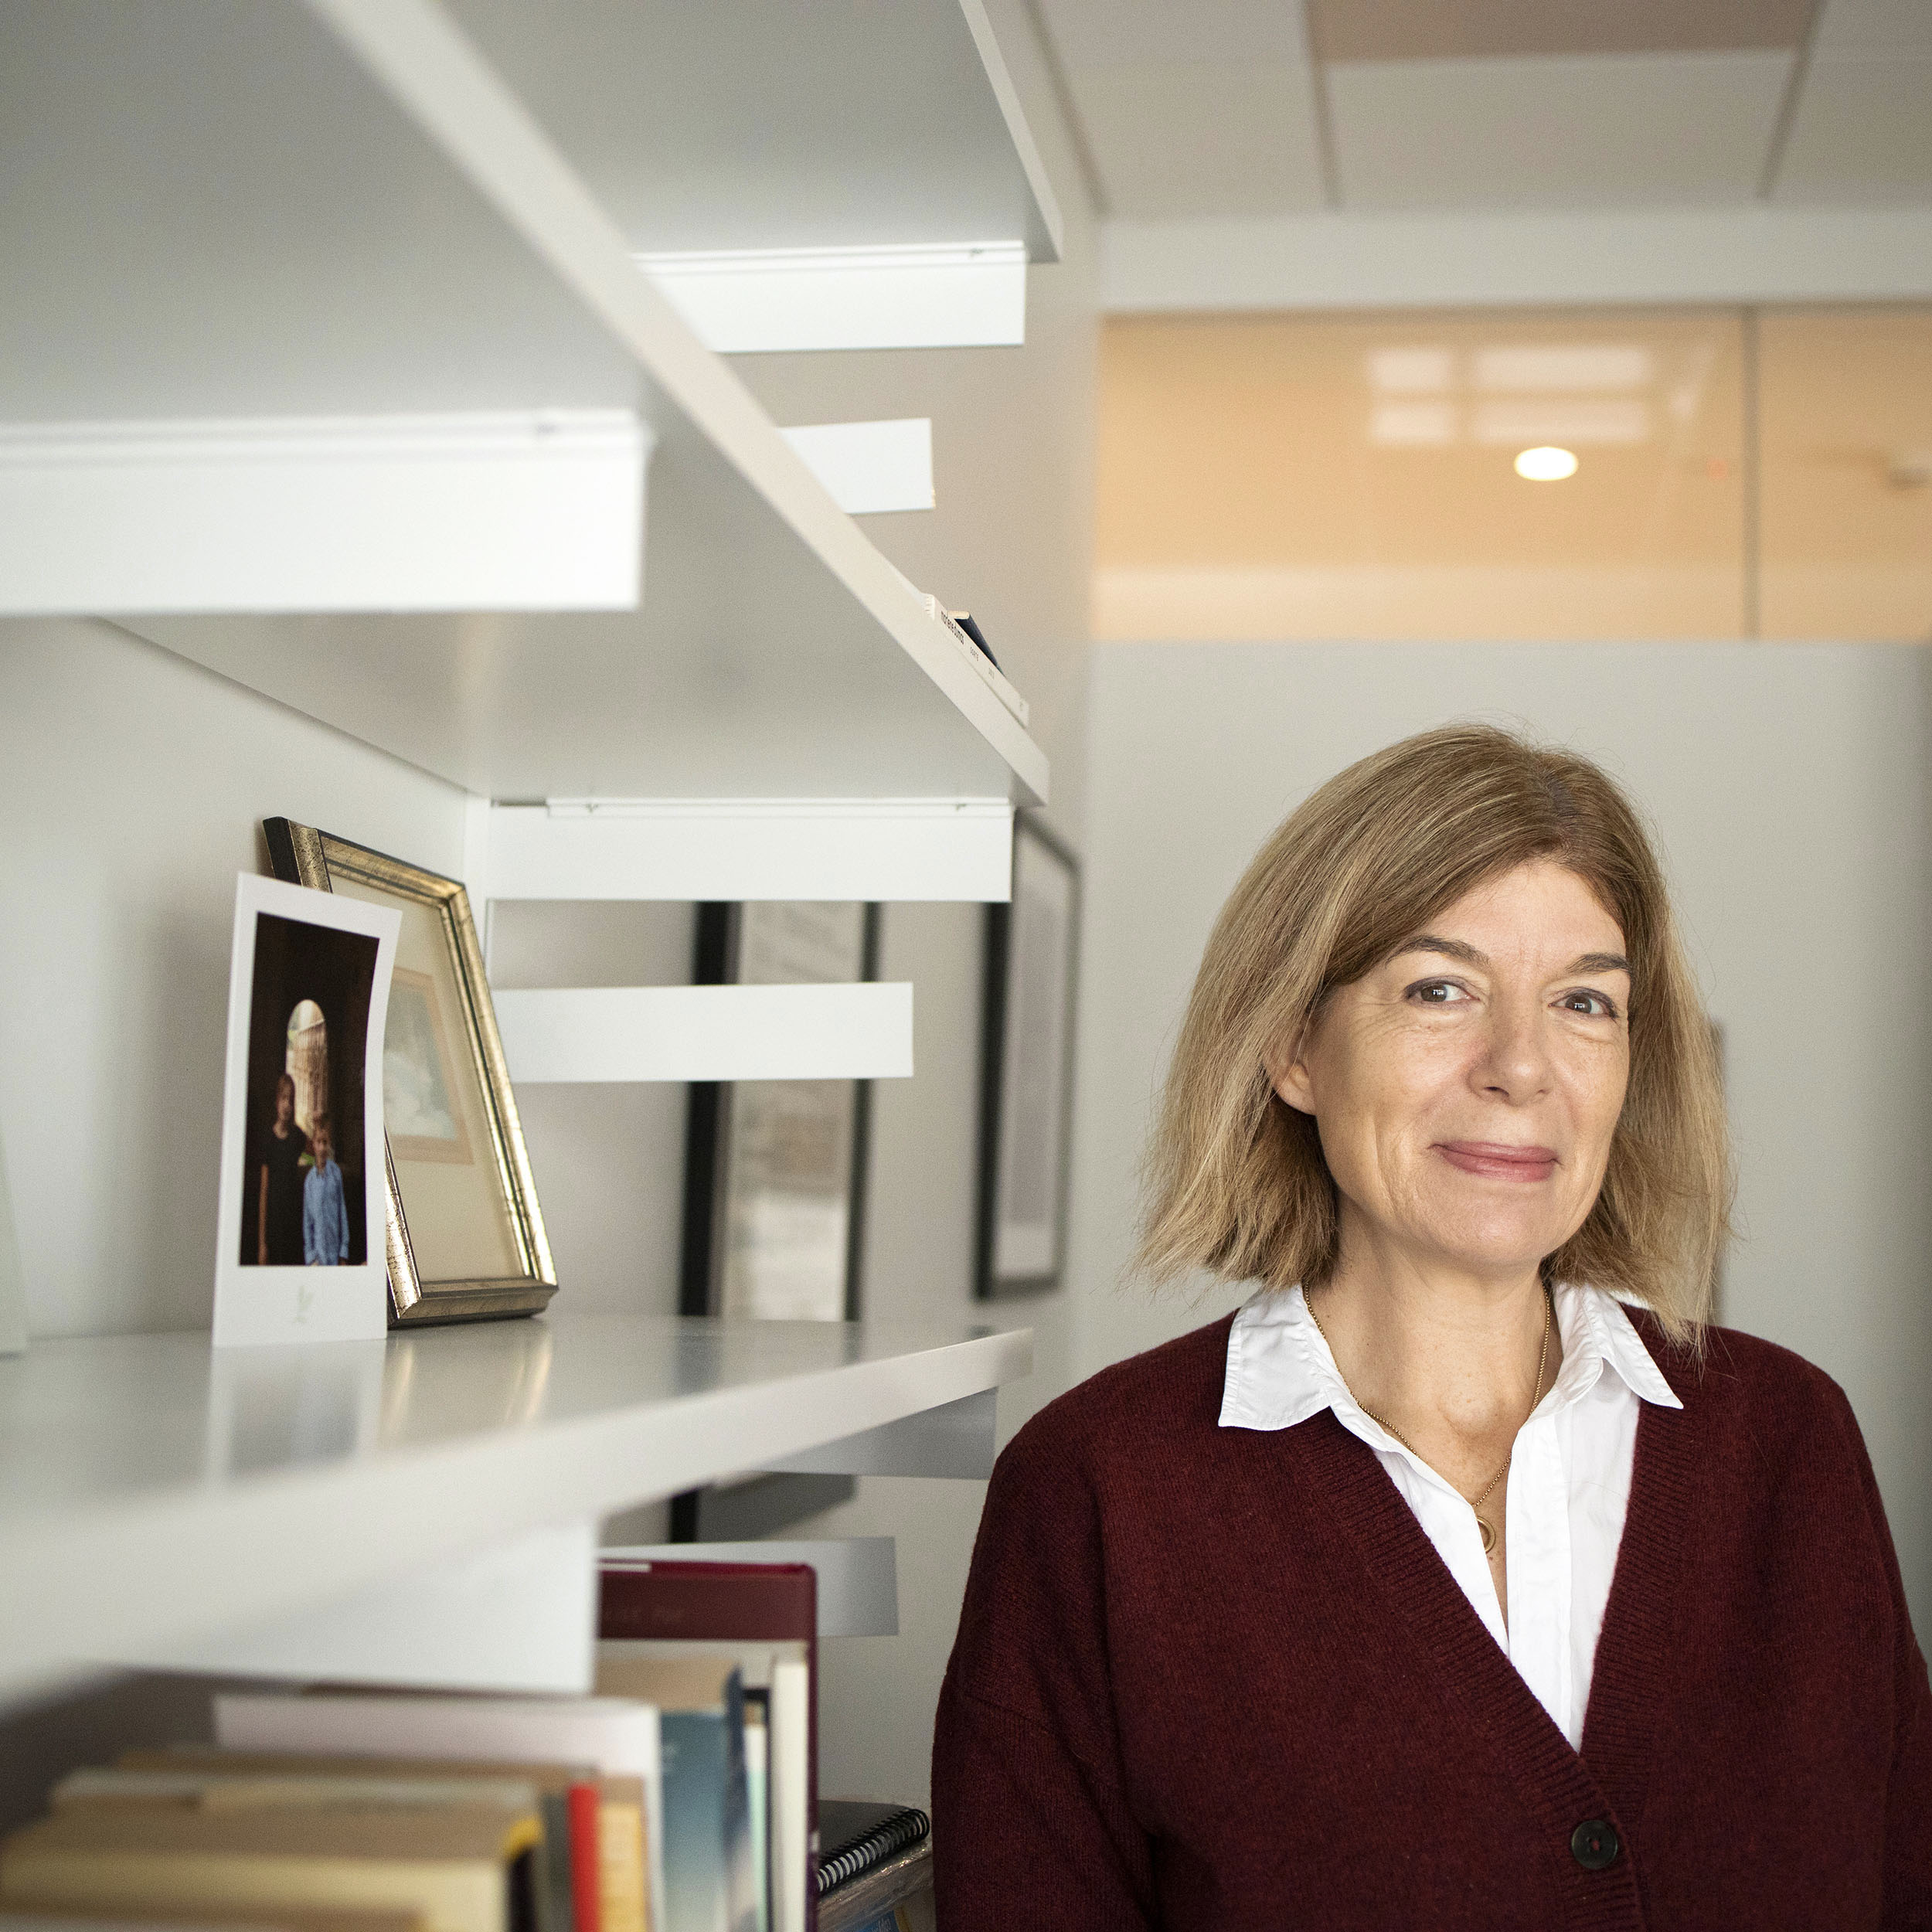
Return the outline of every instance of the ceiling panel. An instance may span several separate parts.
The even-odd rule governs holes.
[[[1815,44],[1821,54],[1917,53],[1932,55],[1932,5],[1925,0],[1825,0]]]
[[[1302,213],[1321,208],[1324,200],[1310,72],[1304,66],[1257,63],[1247,65],[1155,64],[1090,69],[1069,73],[1068,83],[1109,213],[1128,217],[1164,218]]]
[[[1719,54],[1624,55],[1338,63],[1327,70],[1342,203],[1349,208],[1600,206],[1748,201],[1754,196],[1791,65],[1789,54],[1762,52]]]
[[[1233,66],[1249,62],[1297,63],[1306,58],[1302,26],[1296,0],[1187,0],[1184,6],[1172,0],[1039,0],[1039,11],[1057,57],[1068,73],[1085,68],[1164,63]]]
[[[1767,637],[1932,640],[1932,308],[1774,311],[1761,321],[1760,393],[1763,400],[1763,634]]]
[[[1095,620],[1102,638],[1726,637],[1740,634],[1743,614],[1741,324],[1736,312],[1615,313],[1113,318],[1103,330],[1097,488]],[[1568,481],[1528,482],[1513,470],[1514,454],[1561,424],[1581,461]]]
[[[1345,61],[1464,56],[1793,49],[1804,39],[1815,0],[1622,0],[1607,6],[1600,0],[1309,0],[1309,28],[1315,49],[1324,60]]]
[[[1844,57],[1818,53],[1810,66],[1783,155],[1773,197],[1780,202],[1920,202],[1932,199],[1932,55]]]

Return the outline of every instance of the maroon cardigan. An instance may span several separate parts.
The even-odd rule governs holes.
[[[1639,1328],[1685,1406],[1642,1410],[1628,1520],[1597,1653],[1580,1757],[1573,1751],[1485,1629],[1371,1451],[1327,1412],[1278,1433],[1218,1427],[1229,1321],[1110,1369],[1043,1410],[1002,1455],[992,1480],[940,1713],[934,1761],[934,1851],[942,1932],[1424,1929],[1932,1927],[1932,1701],[1866,1454],[1847,1402],[1825,1375],[1771,1344],[1717,1330],[1701,1369],[1672,1352],[1642,1317]]]

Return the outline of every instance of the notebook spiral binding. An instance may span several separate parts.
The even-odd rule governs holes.
[[[834,1856],[818,1862],[816,1879],[817,1895],[821,1898],[842,1883],[923,1842],[930,1834],[930,1820],[923,1811],[909,1808],[886,1820],[850,1843]]]

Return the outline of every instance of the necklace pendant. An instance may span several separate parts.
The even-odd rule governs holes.
[[[1492,1524],[1479,1516],[1477,1519],[1485,1556],[1492,1554],[1495,1549],[1497,1538],[1496,1531]]]

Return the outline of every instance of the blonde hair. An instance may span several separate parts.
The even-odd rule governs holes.
[[[1673,1341],[1697,1345],[1728,1223],[1730,1160],[1714,1036],[1678,938],[1662,870],[1634,809],[1595,764],[1493,727],[1461,724],[1420,734],[1356,763],[1319,787],[1270,835],[1229,898],[1209,937],[1177,1044],[1145,1167],[1148,1204],[1139,1260],[1158,1281],[1198,1269],[1279,1288],[1326,1280],[1338,1260],[1339,1206],[1314,1121],[1275,1095],[1265,1062],[1314,1017],[1328,992],[1359,980],[1468,891],[1527,862],[1552,858],[1581,877],[1621,926],[1631,969],[1629,1083],[1600,1191],[1581,1228],[1543,1264],[1545,1280],[1583,1281],[1649,1306]]]

